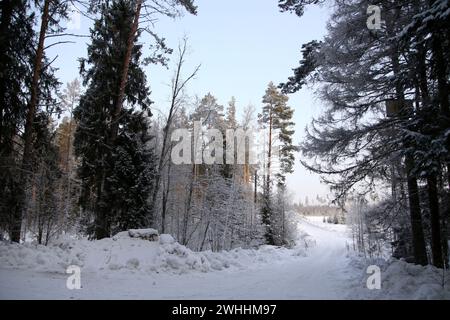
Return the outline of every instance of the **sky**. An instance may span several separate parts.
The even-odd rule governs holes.
[[[189,48],[184,75],[188,75],[201,63],[201,67],[196,77],[189,84],[187,91],[189,95],[202,97],[209,92],[217,98],[220,104],[225,106],[232,96],[236,97],[238,117],[246,105],[253,104],[258,112],[262,106],[261,101],[268,83],[272,81],[276,84],[286,81],[301,58],[301,45],[312,40],[324,38],[330,10],[327,6],[312,6],[307,9],[304,16],[300,18],[293,14],[279,12],[276,0],[195,0],[198,10],[197,16],[187,15],[174,19],[160,16],[153,28],[159,36],[164,37],[169,47],[175,49],[185,35],[188,39]],[[59,69],[57,75],[64,84],[78,77],[79,57],[86,57],[87,51],[85,47],[90,38],[74,38],[75,43],[58,45],[49,49],[48,53],[51,58],[58,56],[53,65]],[[294,141],[299,144],[304,136],[305,128],[321,110],[321,101],[315,97],[313,88],[306,88],[290,96],[289,105],[294,108],[295,134]],[[287,178],[288,186],[296,201],[304,201],[307,196],[311,202],[317,195],[324,196],[328,194],[328,187],[320,182],[320,177],[310,173],[300,165],[298,159],[301,155],[297,154],[296,159],[295,172]],[[152,93],[154,114],[167,111],[170,92],[169,84],[173,73],[170,62],[168,70],[161,66],[147,66],[146,72]],[[88,18],[75,16],[68,24],[69,32],[88,35],[92,23]],[[147,49],[150,40],[149,36],[143,36],[140,40]]]

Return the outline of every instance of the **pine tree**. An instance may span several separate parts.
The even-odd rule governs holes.
[[[81,74],[87,89],[80,99],[80,104],[75,110],[74,115],[78,125],[75,135],[75,153],[81,160],[79,176],[82,181],[80,203],[91,224],[87,231],[97,239],[108,237],[114,232],[125,229],[142,227],[151,224],[149,220],[149,206],[147,196],[151,193],[154,162],[153,150],[149,147],[150,137],[148,133],[149,125],[145,114],[151,115],[149,108],[151,103],[145,75],[141,67],[141,55],[142,45],[138,44],[139,32],[135,38],[128,71],[128,80],[125,88],[124,105],[118,118],[118,132],[116,137],[111,131],[117,127],[112,123],[117,102],[119,89],[121,82],[120,74],[127,51],[126,45],[135,12],[134,1],[120,1],[101,4],[101,17],[96,20],[91,32],[92,43],[88,45],[88,59],[81,59]],[[90,214],[94,216],[93,221],[89,219]]]
[[[223,131],[223,138],[224,150],[228,149],[227,148],[227,143],[236,143],[233,141],[226,141],[226,130],[235,130],[238,126],[236,118],[236,101],[235,97],[232,97],[228,104],[228,107],[226,112],[225,123],[225,127]],[[228,179],[232,179],[237,172],[236,168],[242,166],[235,163],[226,163],[226,151],[223,155],[224,157],[224,165],[222,171],[223,176]],[[234,159],[236,159],[236,154],[237,148],[234,148],[235,152]]]
[[[228,129],[236,129],[238,125],[236,115],[236,98],[234,97],[232,97],[228,104],[227,112],[226,117],[226,124]]]
[[[202,125],[203,125],[209,128],[213,128],[222,129],[224,126],[224,106],[219,104],[216,97],[210,93],[208,93],[198,102],[193,113],[192,112],[191,119],[194,121],[202,121]]]

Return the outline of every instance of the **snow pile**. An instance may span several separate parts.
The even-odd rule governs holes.
[[[381,272],[381,290],[369,290],[366,286],[366,282],[369,275],[365,273],[367,264],[363,264],[362,260],[354,260],[350,263],[354,265],[353,266],[364,270],[364,274],[349,297],[353,299],[404,299],[423,300],[450,299],[450,272],[430,266],[422,266],[395,259],[385,260],[380,259],[369,264],[380,266]]]
[[[203,272],[233,268],[244,269],[250,265],[255,266],[270,263],[276,263],[286,258],[293,258],[306,255],[305,247],[299,246],[293,249],[264,246],[257,250],[236,248],[230,251],[216,252],[207,251],[203,252],[195,252],[176,242],[172,236],[165,234],[158,236],[157,230],[149,229],[122,232],[113,237],[95,241],[89,241],[85,239],[60,239],[47,246],[32,244],[20,244],[0,242],[0,268],[17,269],[25,269],[37,271],[64,273],[68,265],[76,265],[82,267],[84,271],[99,272],[111,270],[116,271],[158,273],[162,272],[180,274],[194,271]]]
[[[112,240],[116,240],[120,238],[127,238],[129,237],[134,238],[138,238],[151,241],[157,241],[159,238],[159,234],[157,230],[150,228],[146,229],[131,229],[127,231],[121,232],[114,236]]]
[[[11,243],[0,241],[0,268],[15,268],[43,271],[55,272],[64,270],[65,267],[72,264],[77,265],[81,263],[79,257],[77,259],[77,253],[69,254],[67,248],[62,248],[58,246],[45,246],[27,243],[23,244]]]

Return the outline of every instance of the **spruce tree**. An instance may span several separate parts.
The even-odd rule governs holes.
[[[29,97],[29,91],[25,89],[30,80],[34,40],[33,22],[34,16],[27,13],[28,6],[27,1],[6,0],[1,2],[0,39],[0,89],[0,208],[0,228],[9,233],[10,238],[15,238],[18,242],[17,235],[12,236],[15,230],[14,213],[19,202],[17,193],[21,186],[18,180],[19,172],[19,157],[20,149],[18,143],[19,130],[23,125],[25,116],[27,101]],[[18,232],[20,238],[20,226]]]
[[[149,225],[148,216],[149,210],[147,198],[151,191],[154,165],[153,151],[149,146],[150,137],[148,133],[149,125],[146,115],[151,116],[150,109],[149,89],[146,83],[146,77],[141,67],[141,57],[142,45],[138,44],[139,32],[135,38],[127,75],[128,79],[125,87],[124,106],[120,112],[117,136],[110,131],[117,127],[112,122],[118,97],[119,87],[121,83],[120,72],[123,67],[124,57],[127,53],[127,40],[131,30],[135,6],[133,1],[120,0],[101,4],[101,17],[96,20],[91,32],[92,43],[88,45],[88,59],[81,59],[81,74],[87,89],[74,113],[78,126],[76,131],[74,144],[76,154],[81,160],[79,175],[82,181],[80,204],[84,211],[88,214],[87,218],[93,217],[87,231],[97,239],[109,237],[112,232]]]
[[[29,188],[30,177],[34,174],[31,161],[33,154],[33,131],[37,114],[45,107],[45,113],[49,116],[58,109],[53,94],[60,84],[54,76],[55,70],[45,56],[44,39],[49,27],[52,33],[58,31],[59,18],[64,17],[66,5],[60,5],[59,1],[55,1],[50,4],[46,1],[42,12],[47,11],[47,15],[51,10],[51,19],[46,24],[42,23],[38,41],[34,29],[35,13],[41,10],[30,13],[30,1],[2,1],[1,5],[0,32],[0,45],[2,49],[0,55],[0,165],[1,169],[0,178],[0,191],[2,195],[0,206],[1,224],[9,233],[10,240],[19,242],[21,237],[22,222],[25,211],[27,189]]]

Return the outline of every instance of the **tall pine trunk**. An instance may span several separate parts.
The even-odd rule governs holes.
[[[7,51],[5,50],[8,41],[3,41],[9,33],[9,30],[13,14],[14,1],[6,0],[1,2],[1,10],[2,14],[0,24],[0,34],[2,35],[0,38],[0,47],[4,49],[2,49],[0,55],[0,66],[2,67],[6,65],[7,61]],[[3,119],[4,107],[3,102],[5,98],[6,90],[5,85],[7,80],[5,76],[2,74],[0,84],[0,147],[0,156],[6,156],[2,152],[5,145],[11,143],[6,141],[9,137],[4,136],[3,131]],[[9,147],[6,149],[10,149]]]
[[[193,164],[192,170],[192,174],[190,178],[190,183],[188,189],[188,195],[186,200],[184,214],[183,213],[182,230],[182,240],[181,244],[186,245],[187,245],[189,239],[187,234],[189,218],[192,206],[193,190],[194,189],[195,175],[196,166],[194,165]]]
[[[31,88],[31,95],[26,118],[24,137],[24,147],[22,161],[22,166],[19,179],[21,187],[19,191],[20,193],[18,200],[19,202],[14,213],[12,230],[10,235],[11,241],[20,242],[21,228],[26,197],[26,188],[31,169],[30,161],[32,154],[33,125],[39,100],[39,83],[41,75],[42,63],[44,51],[44,43],[49,21],[49,6],[50,0],[46,0],[44,3],[43,13],[41,18],[41,22],[38,46],[36,52]]]
[[[127,46],[122,68],[120,81],[116,103],[113,112],[111,122],[111,135],[110,140],[112,146],[118,134],[119,122],[120,116],[122,109],[125,93],[131,56],[139,24],[139,20],[142,4],[142,0],[138,0],[136,5],[136,9],[134,18],[133,23],[131,27],[130,33],[127,40]]]
[[[273,234],[272,219],[271,201],[270,197],[271,193],[271,176],[270,178],[272,155],[272,137],[273,123],[272,106],[269,112],[269,131],[268,148],[267,169],[265,181],[264,194],[264,199],[262,213],[262,219],[266,229],[265,234],[266,243],[269,245],[274,245],[275,243]]]
[[[272,137],[273,123],[272,110],[270,110],[269,117],[269,133],[268,150],[268,154],[267,171],[266,176],[267,174],[266,183],[267,184],[266,186],[268,194],[269,196],[270,194],[270,185],[271,181],[270,174],[271,170],[272,150]]]
[[[450,93],[448,81],[447,82],[448,76],[447,72],[448,68],[448,62],[445,58],[442,47],[443,39],[440,33],[443,31],[439,28],[435,30],[432,37],[432,49],[438,85],[438,95],[440,107],[441,119],[441,124],[442,130],[447,130],[450,126],[450,116],[449,93]],[[447,232],[441,233],[441,228],[447,226],[447,218],[449,215],[450,206],[447,206],[447,212],[442,214],[442,226],[438,215],[435,222],[435,232],[439,232],[439,235],[435,235],[436,246],[439,237],[440,244],[439,249],[436,248],[437,252],[433,252],[433,260],[435,255],[437,260],[436,266],[441,263],[441,267],[448,264],[448,244],[445,238],[441,239],[441,236],[447,234]],[[450,136],[448,136],[446,142],[447,150],[450,150]],[[447,168],[450,169],[450,157],[447,155],[446,164]],[[447,180],[450,188],[450,172],[447,172]],[[442,262],[437,256],[440,252]],[[436,196],[438,200],[438,194],[436,189]],[[437,204],[437,210],[439,210],[439,204]]]

